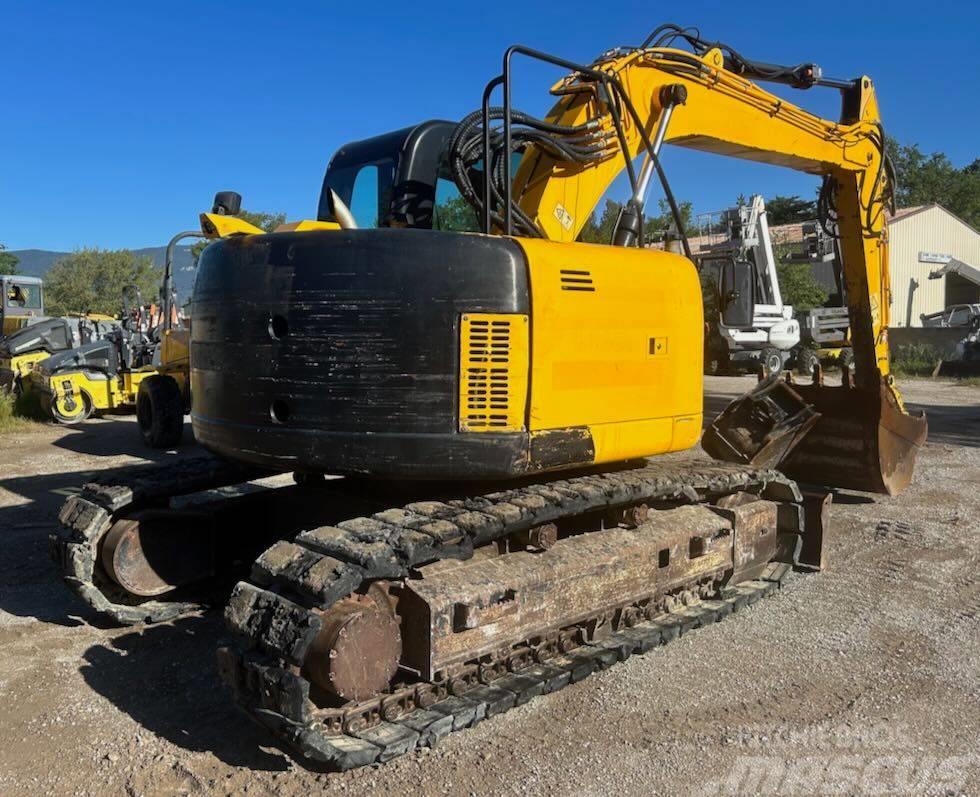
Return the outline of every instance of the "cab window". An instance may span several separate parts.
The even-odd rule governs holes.
[[[447,156],[444,152],[440,166],[436,187],[432,228],[436,230],[471,232],[482,232],[482,223],[473,207],[460,193],[452,177]],[[478,189],[482,182],[483,163],[481,159],[473,165],[474,178],[473,183]],[[523,150],[512,153],[511,164],[511,174],[515,174],[523,157]]]
[[[384,221],[390,207],[394,178],[395,160],[390,157],[372,163],[355,165],[345,168],[334,170],[330,175],[330,185],[350,209],[359,228],[376,228]]]
[[[452,180],[440,175],[436,184],[435,203],[432,228],[436,230],[471,232],[477,232],[481,231],[480,223],[473,208],[466,199],[462,197],[456,185]]]
[[[41,289],[39,285],[30,285],[14,283],[7,286],[7,306],[11,308],[24,309],[41,309]]]
[[[720,296],[721,270],[725,261],[721,259],[702,258],[697,264],[700,278],[705,317],[709,321],[715,321],[717,316],[721,309]]]

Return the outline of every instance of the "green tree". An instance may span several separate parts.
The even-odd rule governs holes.
[[[806,200],[796,195],[790,196],[777,195],[765,201],[768,224],[773,225],[786,224],[811,220],[817,218],[817,206],[815,200]]]
[[[447,231],[475,232],[480,230],[481,226],[474,209],[463,196],[449,198],[435,205],[433,219],[433,229]]]
[[[122,306],[122,292],[128,285],[137,285],[145,302],[157,297],[163,270],[155,267],[149,256],[138,256],[128,250],[102,250],[95,248],[85,248],[61,258],[52,265],[45,278],[46,312],[55,316],[73,312],[118,313]]]
[[[609,244],[622,208],[620,203],[607,199],[601,216],[597,222],[594,210],[579,233],[578,240],[582,242]]]
[[[646,238],[650,241],[662,240],[667,231],[674,225],[674,218],[666,199],[659,199],[658,205],[660,212],[658,216],[646,216],[644,230]],[[688,201],[683,201],[677,204],[679,213],[685,231],[688,235],[692,234],[691,226],[693,211],[692,203]]]
[[[804,311],[823,306],[829,295],[827,291],[813,276],[811,264],[807,262],[792,262],[786,259],[793,249],[792,244],[779,244],[774,247],[774,255],[776,262],[777,277],[783,302],[798,311]]]
[[[906,207],[934,203],[938,203],[976,228],[980,228],[980,158],[958,170],[944,153],[936,152],[927,155],[916,145],[901,145],[893,139],[888,138],[885,148],[895,168],[896,178],[895,200],[898,207]]]
[[[6,246],[0,242],[0,274],[11,275],[19,273],[17,266],[19,259],[14,255],[6,250]]]
[[[286,213],[276,213],[258,212],[242,210],[235,216],[267,232],[272,232],[277,227],[286,221]],[[196,268],[197,260],[203,250],[211,241],[206,240],[200,240],[191,246],[191,255]]]
[[[607,199],[601,216],[597,222],[594,211],[583,227],[577,239],[584,242],[610,244],[623,205],[617,202]],[[648,243],[661,240],[674,221],[666,199],[659,199],[658,204],[660,214],[653,216],[646,216],[644,222],[644,235]],[[681,202],[678,207],[685,230],[689,232],[692,214],[692,202]]]

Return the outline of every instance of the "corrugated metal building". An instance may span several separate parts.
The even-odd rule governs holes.
[[[980,269],[980,233],[940,205],[933,204],[914,208],[902,209],[889,221],[891,282],[892,288],[891,327],[921,327],[920,315],[941,311],[951,304],[980,302],[980,287],[956,274],[948,274],[936,279],[930,279],[928,274],[941,268],[943,259],[951,257]]]

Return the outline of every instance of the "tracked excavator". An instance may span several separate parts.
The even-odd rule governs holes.
[[[328,166],[317,217],[265,235],[245,228],[208,246],[201,256],[194,298],[191,358],[192,421],[196,438],[215,455],[88,485],[63,507],[52,546],[70,587],[93,608],[123,624],[165,620],[203,608],[222,579],[236,580],[224,613],[235,640],[218,651],[219,668],[238,705],[308,766],[343,769],[390,759],[748,607],[780,587],[794,571],[820,569],[832,486],[894,494],[908,485],[927,422],[906,413],[889,371],[887,233],[884,216],[892,185],[872,81],[827,79],[813,63],[790,67],[761,63],[679,26],[665,24],[639,45],[610,50],[588,65],[524,48],[510,47],[478,110],[457,124],[436,121],[346,145]],[[702,429],[703,312],[699,278],[690,257],[641,248],[643,203],[654,176],[675,207],[659,158],[664,143],[780,165],[824,177],[821,207],[844,252],[855,366],[841,386],[764,381],[711,426],[714,460],[666,455],[694,448]],[[512,108],[515,60],[541,61],[568,72],[552,89],[556,102],[543,120]],[[609,246],[577,243],[577,234],[610,183],[625,169],[633,191]],[[759,87],[759,81],[839,90],[843,101],[840,121],[823,120]],[[732,260],[728,299],[736,302],[747,277]]]

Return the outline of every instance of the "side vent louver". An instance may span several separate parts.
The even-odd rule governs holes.
[[[570,270],[562,269],[560,272],[561,289],[565,291],[579,291],[594,292],[595,290],[591,273],[587,270]]]
[[[459,431],[480,432],[516,431],[522,429],[527,386],[528,340],[528,316],[507,314],[474,314],[463,315],[461,329],[460,412]]]

